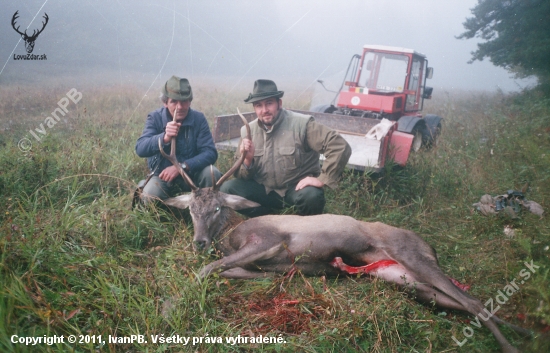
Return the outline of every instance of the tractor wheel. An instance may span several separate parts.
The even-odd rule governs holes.
[[[442,123],[443,119],[437,115],[431,114],[427,114],[424,118],[425,124],[425,128],[423,131],[423,145],[427,148],[435,147],[441,134],[442,128]]]
[[[426,128],[423,132],[422,137],[423,145],[427,148],[429,148],[436,147],[440,136],[441,135],[442,127],[441,123],[438,123],[432,131]]]
[[[424,129],[418,123],[413,129],[411,133],[413,135],[413,139],[411,147],[411,152],[417,152],[419,151],[423,144],[423,131]]]

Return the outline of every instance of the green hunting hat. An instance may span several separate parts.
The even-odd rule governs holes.
[[[253,93],[249,94],[248,98],[243,101],[246,103],[252,103],[269,98],[273,97],[280,98],[284,95],[284,91],[278,91],[276,84],[272,80],[260,79],[255,81],[253,91]]]
[[[188,80],[185,78],[180,78],[176,76],[172,76],[165,84],[162,89],[162,94],[172,99],[180,101],[184,101],[188,100],[191,101],[193,97],[191,87]]]

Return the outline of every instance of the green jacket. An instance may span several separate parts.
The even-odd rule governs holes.
[[[307,176],[314,176],[331,188],[335,188],[351,154],[351,147],[337,132],[316,122],[312,116],[296,113],[282,108],[273,127],[270,131],[266,131],[264,125],[256,119],[250,123],[252,140],[255,147],[255,152],[253,164],[248,168],[243,164],[236,173],[236,177],[243,179],[253,179],[257,182],[264,185],[267,193],[274,191],[283,196],[290,185],[294,185]],[[321,169],[319,160],[321,153],[325,158]],[[241,130],[241,138],[246,137],[246,131],[244,126]]]

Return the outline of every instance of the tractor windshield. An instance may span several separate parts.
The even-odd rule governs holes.
[[[365,54],[364,65],[362,72],[362,76],[366,78],[364,82],[364,86],[371,90],[374,90],[384,92],[403,92],[405,83],[409,57],[402,55],[391,54],[385,53],[369,52]]]

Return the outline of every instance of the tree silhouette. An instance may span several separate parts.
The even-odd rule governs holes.
[[[550,1],[546,0],[478,0],[478,4],[471,10],[474,17],[468,18],[463,24],[466,30],[456,38],[461,39],[470,39],[476,37],[486,41],[478,44],[478,49],[472,53],[472,59],[468,62],[481,61],[487,56],[495,66],[502,67],[515,74],[516,78],[524,78],[530,76],[537,77],[539,84],[550,88]]]

